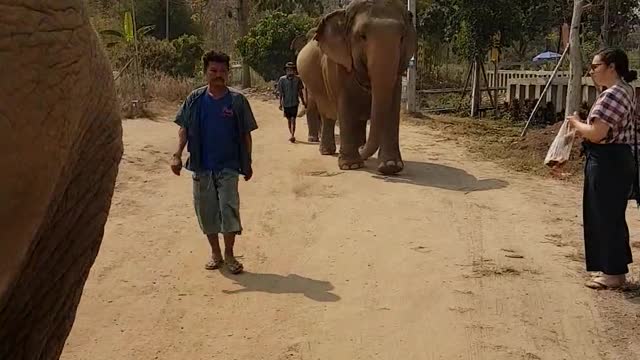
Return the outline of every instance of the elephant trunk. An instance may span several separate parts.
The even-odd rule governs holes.
[[[371,84],[371,92],[372,96],[371,109],[371,124],[369,134],[365,145],[360,148],[360,156],[364,161],[376,153],[380,147],[384,136],[390,136],[389,132],[384,129],[391,115],[391,111],[393,100],[393,92],[398,76],[398,70],[400,59],[399,49],[391,46],[378,46],[369,53],[369,60],[367,66]],[[389,41],[382,43],[393,44],[399,44],[399,38],[393,42]]]

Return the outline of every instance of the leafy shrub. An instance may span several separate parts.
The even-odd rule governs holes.
[[[198,37],[191,35],[184,35],[172,41],[172,44],[178,56],[175,60],[174,75],[193,76],[197,74],[201,74],[201,59],[204,52],[202,41]]]
[[[140,64],[144,70],[160,72],[177,77],[192,77],[201,74],[200,65],[202,55],[204,51],[202,47],[202,41],[198,38],[192,35],[185,35],[171,41],[159,40],[153,37],[143,37],[139,43]],[[135,52],[134,45],[130,43],[121,43],[109,49],[111,58],[116,67],[119,69],[131,60]],[[132,63],[127,71],[131,71],[135,68]]]
[[[291,61],[295,61],[295,56],[294,51],[290,49],[290,44],[295,37],[301,34],[305,34],[314,26],[315,20],[305,15],[297,14],[287,14],[280,12],[271,12],[264,17],[249,31],[248,35],[238,40],[236,46],[243,59],[266,81],[275,80],[282,75],[285,63]]]

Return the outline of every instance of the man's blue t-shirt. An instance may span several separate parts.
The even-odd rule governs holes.
[[[205,93],[201,102],[201,115],[200,122],[201,126],[202,164],[204,169],[216,172],[226,169],[238,170],[240,166],[239,140],[238,128],[232,106],[232,96],[228,91],[225,96],[220,99],[214,99],[208,92]]]

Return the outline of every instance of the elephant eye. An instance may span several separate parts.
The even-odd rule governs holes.
[[[360,34],[359,36],[361,40],[366,41],[367,39],[367,38],[366,34]]]

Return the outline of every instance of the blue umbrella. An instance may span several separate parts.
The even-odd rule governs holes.
[[[559,59],[562,55],[554,52],[548,51],[540,54],[534,57],[533,61],[535,62],[539,62],[548,60],[552,60]]]

